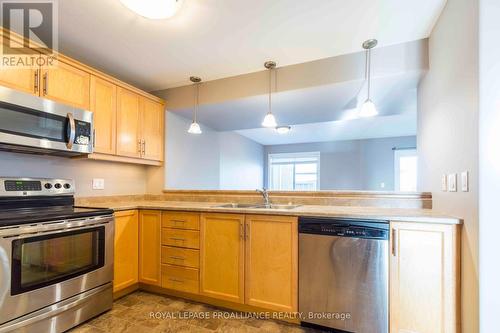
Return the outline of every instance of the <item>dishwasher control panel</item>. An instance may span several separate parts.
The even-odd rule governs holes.
[[[389,224],[384,221],[380,221],[376,220],[372,221],[342,220],[330,219],[320,220],[307,218],[299,219],[299,233],[317,234],[322,235],[359,238],[380,239],[384,240],[389,238]]]

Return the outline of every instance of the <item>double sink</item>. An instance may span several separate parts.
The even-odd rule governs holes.
[[[300,205],[296,205],[274,204],[250,204],[232,203],[228,203],[230,204],[226,204],[215,206],[213,207],[218,208],[241,208],[262,209],[284,209],[286,210],[293,209],[301,206]]]

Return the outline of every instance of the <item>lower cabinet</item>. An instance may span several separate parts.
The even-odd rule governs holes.
[[[245,216],[234,214],[201,214],[201,243],[200,252],[201,257],[200,264],[200,293],[207,296],[236,303],[244,303],[244,257],[245,253],[244,236],[244,232]]]
[[[261,215],[263,216],[246,215],[245,286],[245,304],[273,310],[287,312],[297,311],[298,305],[298,230],[296,217]]]
[[[460,254],[460,243],[459,226],[435,224],[399,222],[392,222],[391,227],[390,282],[390,333],[404,333],[408,332],[417,333],[458,333],[460,328],[459,322],[460,314],[459,310],[460,298],[459,290]]]
[[[161,211],[145,210],[141,210],[139,216],[139,281],[146,284],[160,286],[161,284],[161,232]]]
[[[113,291],[116,292],[138,283],[138,243],[139,239],[138,235],[139,231],[138,222],[138,210],[131,210],[129,211],[123,211],[115,213],[115,228],[114,251],[114,272]]]

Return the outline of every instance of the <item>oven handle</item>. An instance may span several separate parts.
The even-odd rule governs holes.
[[[66,144],[68,149],[72,149],[74,142],[76,134],[76,127],[74,117],[72,113],[68,113],[67,116],[68,120],[68,124],[70,131],[70,133],[68,141]]]
[[[107,284],[96,288],[90,291],[78,295],[76,300],[69,299],[65,301],[60,302],[60,304],[57,303],[47,308],[42,309],[33,313],[29,315],[29,318],[24,318],[22,317],[4,326],[0,326],[0,333],[6,332],[10,332],[25,326],[41,321],[50,317],[54,317],[61,313],[65,312],[81,305],[88,301],[90,297],[99,293],[107,289],[111,288],[110,284]]]
[[[111,222],[108,218],[106,221],[97,221],[93,224],[86,224],[82,226],[80,223],[76,223],[70,224],[60,228],[51,228],[49,229],[32,227],[34,228],[23,231],[15,233],[14,232],[10,235],[3,235],[4,238],[15,239],[22,239],[31,237],[63,233],[64,232],[81,230],[90,229],[98,227],[107,225]]]

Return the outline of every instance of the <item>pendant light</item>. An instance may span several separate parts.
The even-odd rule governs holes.
[[[264,67],[269,70],[269,108],[268,112],[264,118],[262,124],[263,127],[270,128],[275,128],[277,127],[277,123],[275,118],[273,114],[272,113],[272,102],[271,98],[272,92],[272,73],[276,66],[276,63],[273,61],[269,61],[265,62]]]
[[[189,78],[192,83],[193,81],[194,89],[194,105],[193,120],[188,130],[188,133],[193,134],[201,134],[202,132],[200,126],[197,121],[197,113],[199,105],[199,87],[201,80],[201,78],[193,76]]]
[[[360,117],[372,117],[378,115],[378,112],[375,105],[370,97],[371,87],[371,49],[377,45],[378,41],[375,39],[366,40],[362,45],[366,52],[365,74],[365,78],[367,82],[367,98],[361,107],[359,114]]]

